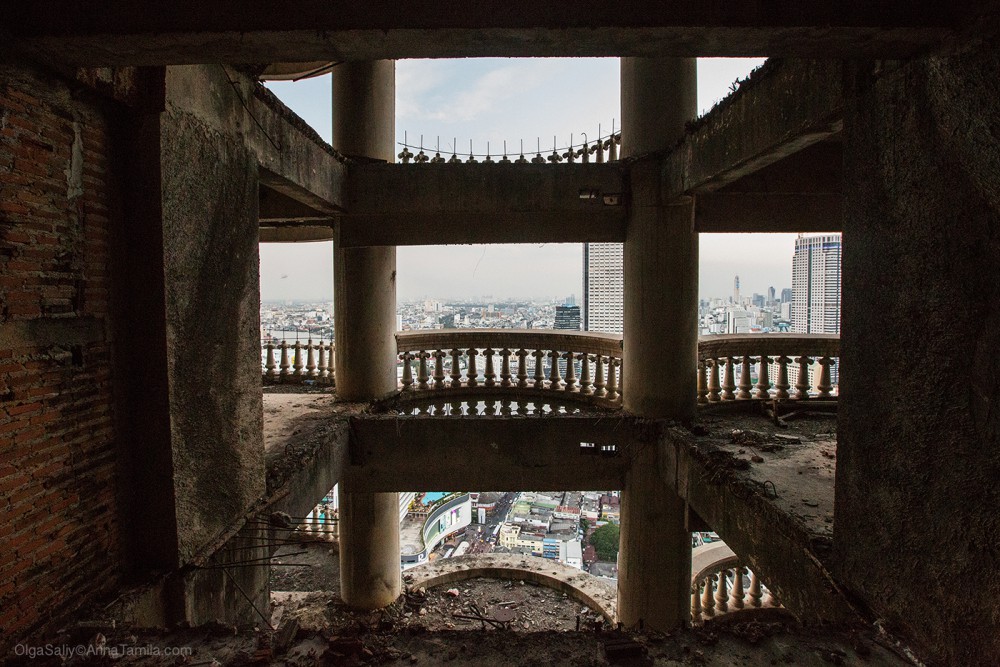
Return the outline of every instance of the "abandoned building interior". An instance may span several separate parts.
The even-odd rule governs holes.
[[[692,622],[691,531],[714,529],[803,625],[854,623],[877,629],[923,664],[1000,665],[1000,353],[1000,59],[997,3],[779,2],[496,2],[238,3],[134,3],[101,13],[81,3],[17,3],[0,25],[0,656],[21,642],[38,642],[114,602],[121,621],[151,628],[216,621],[251,625],[269,601],[268,566],[280,516],[303,517],[339,482],[340,597],[348,607],[371,610],[389,606],[401,593],[397,492],[419,489],[543,490],[622,489],[621,552],[614,621],[625,630],[670,630]],[[622,156],[540,164],[395,162],[395,59],[482,57],[621,56]],[[395,331],[396,246],[420,244],[623,241],[625,318],[623,338],[462,332],[462,337],[405,336]],[[832,342],[796,337],[699,343],[697,332],[699,233],[842,231],[844,249],[841,335]],[[307,447],[289,439],[265,450],[260,335],[259,243],[334,240],[336,344],[327,367],[337,390]],[[839,358],[836,405],[835,452],[825,473],[744,465],[739,451],[706,441],[698,422],[744,400],[726,419],[760,419],[758,407],[804,404],[817,398],[790,388],[787,371],[808,356],[818,369]],[[585,408],[569,415],[408,416],[401,403],[436,390],[449,401],[561,393]],[[333,64],[333,146],[283,105],[260,81],[297,76]],[[706,115],[695,121],[696,56],[762,56],[768,63]],[[587,356],[582,378],[571,363],[542,378],[531,349]],[[733,368],[763,358],[779,370],[756,387],[733,385]],[[456,358],[461,348],[480,363],[461,376]],[[582,442],[602,444],[602,457],[581,452]],[[803,519],[800,497],[821,507]]]

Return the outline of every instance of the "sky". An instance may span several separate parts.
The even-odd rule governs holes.
[[[396,65],[396,140],[433,149],[439,145],[447,158],[456,144],[459,157],[467,157],[471,143],[475,154],[502,155],[505,140],[508,154],[516,157],[523,145],[530,159],[540,143],[542,154],[552,151],[553,137],[560,148],[598,135],[620,128],[619,61],[615,58],[403,60]],[[399,247],[397,251],[397,299],[402,300],[457,297],[565,297],[572,294],[582,301],[582,244],[518,245]],[[700,291],[702,298],[731,295],[734,275],[740,275],[742,294],[765,293],[768,287],[790,287],[794,234],[702,234],[700,241]],[[331,243],[261,244],[261,291],[263,300],[330,300],[333,292],[332,247]],[[268,82],[269,87],[328,142],[331,138],[331,106],[330,75],[296,82]],[[698,59],[698,107],[701,114],[728,94],[731,83],[747,75],[762,59]]]

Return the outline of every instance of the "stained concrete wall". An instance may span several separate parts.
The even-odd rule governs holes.
[[[171,434],[180,561],[187,561],[253,505],[264,494],[264,460],[259,360],[259,265],[257,212],[257,165],[242,136],[245,113],[220,67],[168,67],[166,81],[166,108],[161,127],[164,261]]]
[[[857,64],[846,78],[844,267],[835,541],[839,577],[874,611],[928,657],[946,664],[997,664],[1000,660],[1000,585],[997,541],[1000,537],[1000,409],[1000,353],[1000,102],[996,81],[1000,56],[994,45],[969,43],[961,53],[901,63]]]

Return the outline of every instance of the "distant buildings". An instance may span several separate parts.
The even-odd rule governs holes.
[[[579,331],[581,323],[581,310],[579,306],[573,305],[563,305],[561,306],[556,306],[555,310],[554,329],[559,330],[568,330]]]
[[[589,243],[584,245],[584,288],[583,329],[587,331],[622,334],[623,330],[623,302],[624,296],[623,245],[619,243]]]

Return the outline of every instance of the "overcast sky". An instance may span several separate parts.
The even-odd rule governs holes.
[[[427,146],[449,156],[455,143],[460,157],[469,153],[470,139],[475,153],[501,154],[506,140],[508,154],[517,156],[523,139],[525,152],[533,154],[540,140],[542,153],[552,150],[553,135],[559,147],[580,142],[585,132],[590,140],[620,126],[619,59],[521,59],[406,60],[397,62],[396,140]],[[397,252],[397,295],[399,299],[461,297],[491,295],[496,298],[582,295],[582,246],[578,244],[400,247]],[[731,295],[734,275],[740,275],[743,294],[790,287],[794,234],[701,235],[700,289],[702,297]],[[332,250],[330,242],[298,244],[261,244],[261,290],[263,300],[326,300],[332,298]],[[330,76],[294,82],[272,82],[267,85],[289,106],[330,142],[331,124]],[[698,71],[698,106],[702,113],[726,95],[732,82],[762,63],[761,59],[700,59]]]

